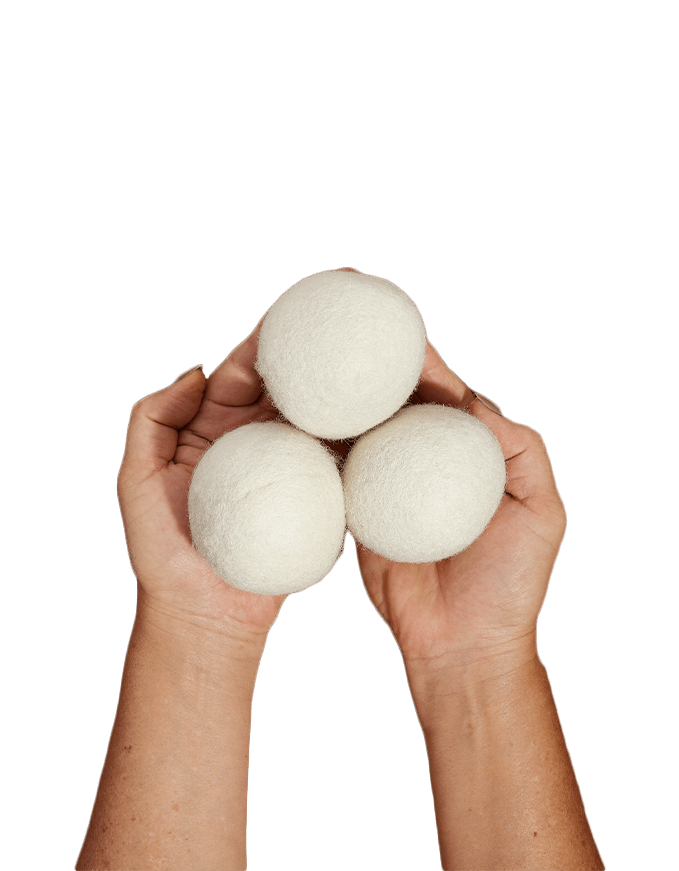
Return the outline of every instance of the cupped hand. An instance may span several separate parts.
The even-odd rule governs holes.
[[[187,509],[188,492],[192,473],[201,456],[212,442],[228,431],[251,422],[274,419],[278,413],[262,389],[260,378],[254,367],[259,327],[206,379],[200,367],[191,371],[167,387],[138,401],[132,410],[124,456],[118,478],[118,493],[131,563],[139,584],[139,593],[153,608],[202,627],[206,625],[221,630],[265,633],[274,621],[285,596],[265,596],[239,590],[227,584],[215,574],[192,546]]]
[[[492,658],[494,653],[534,645],[536,623],[565,528],[565,515],[544,443],[534,430],[507,420],[476,395],[445,364],[433,347],[428,343],[421,379],[412,401],[465,408],[489,427],[502,446],[507,468],[506,492],[494,517],[480,537],[462,553],[439,562],[423,564],[395,563],[358,545],[358,561],[368,594],[396,637],[406,663],[425,662],[468,661],[475,658]]]

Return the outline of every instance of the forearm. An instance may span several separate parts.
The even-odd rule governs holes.
[[[469,665],[436,672],[416,666],[408,667],[409,680],[426,740],[443,867],[448,871],[455,869],[599,869],[603,867],[589,827],[545,670],[536,655],[523,655],[519,661],[497,661],[476,667]]]
[[[200,628],[174,625],[172,618],[152,612],[141,601],[125,664],[118,710],[88,832],[77,865],[77,869],[124,868],[242,869],[246,866],[245,840],[250,712],[259,654],[258,646],[224,639]]]

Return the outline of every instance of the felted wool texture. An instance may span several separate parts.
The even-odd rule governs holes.
[[[360,438],[349,453],[342,472],[348,528],[358,542],[378,554],[397,562],[423,563],[441,560],[461,552],[483,532],[499,506],[506,485],[506,467],[501,447],[489,429],[479,420],[467,412],[439,405],[422,404],[403,408],[391,419]]]
[[[194,471],[189,489],[188,506],[191,533],[195,547],[219,576],[232,586],[259,594],[292,593],[306,588],[321,580],[332,568],[342,549],[345,533],[345,517],[342,484],[335,460],[322,443],[289,425],[278,421],[251,423],[226,433],[204,453]]]
[[[305,431],[321,438],[340,439],[357,436],[390,417],[404,404],[418,383],[425,355],[426,337],[424,323],[417,307],[407,294],[391,282],[374,276],[344,271],[325,271],[303,279],[280,296],[267,313],[260,331],[256,366],[275,405],[290,422]]]

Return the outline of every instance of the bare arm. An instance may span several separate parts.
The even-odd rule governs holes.
[[[442,861],[444,869],[599,869],[603,867],[590,830],[561,728],[546,672],[529,641],[525,650],[491,656],[486,662],[438,668],[409,666],[408,677],[427,746]]]
[[[193,469],[209,444],[225,432],[250,421],[276,417],[276,412],[261,391],[261,382],[253,367],[258,334],[254,332],[206,379],[198,369],[137,403],[132,411],[124,457],[118,480],[118,492],[130,558],[138,583],[137,614],[126,660],[117,714],[93,812],[77,869],[218,869],[241,871],[246,867],[246,807],[251,703],[257,670],[267,635],[285,597],[261,596],[235,589],[217,577],[192,547],[187,514],[188,489]]]
[[[587,820],[545,670],[538,660],[535,641],[537,620],[565,528],[565,515],[542,438],[531,429],[507,420],[475,395],[445,364],[430,345],[415,400],[466,408],[492,430],[502,446],[507,468],[507,487],[498,511],[483,534],[465,551],[441,562],[419,565],[393,563],[359,546],[358,557],[368,593],[393,632],[400,647],[427,747],[442,861],[444,869],[603,869]]]
[[[141,599],[128,651],[117,714],[92,816],[77,868],[207,868],[244,869],[246,865],[246,808],[251,701],[262,642],[212,636],[211,630],[191,630],[163,614],[154,613]]]

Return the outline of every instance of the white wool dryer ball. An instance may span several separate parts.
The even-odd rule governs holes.
[[[348,527],[357,541],[376,553],[397,562],[422,563],[441,560],[464,550],[483,532],[499,506],[506,485],[506,468],[502,449],[490,430],[479,420],[467,412],[439,405],[422,404],[405,407],[391,419],[360,438],[349,453],[342,473]]]
[[[357,436],[392,416],[406,401],[418,383],[425,355],[426,335],[422,317],[411,298],[394,284],[384,279],[360,273],[334,270],[319,273],[303,279],[281,295],[266,314],[260,332],[256,366],[275,405],[289,421],[301,429],[320,438],[339,439]]]
[[[345,517],[342,483],[333,456],[321,442],[285,423],[271,421],[250,423],[229,432],[214,442],[202,457],[194,471],[189,490],[188,507],[191,533],[195,547],[219,576],[234,587],[260,594],[293,593],[315,584],[329,572],[341,552],[345,534]]]

